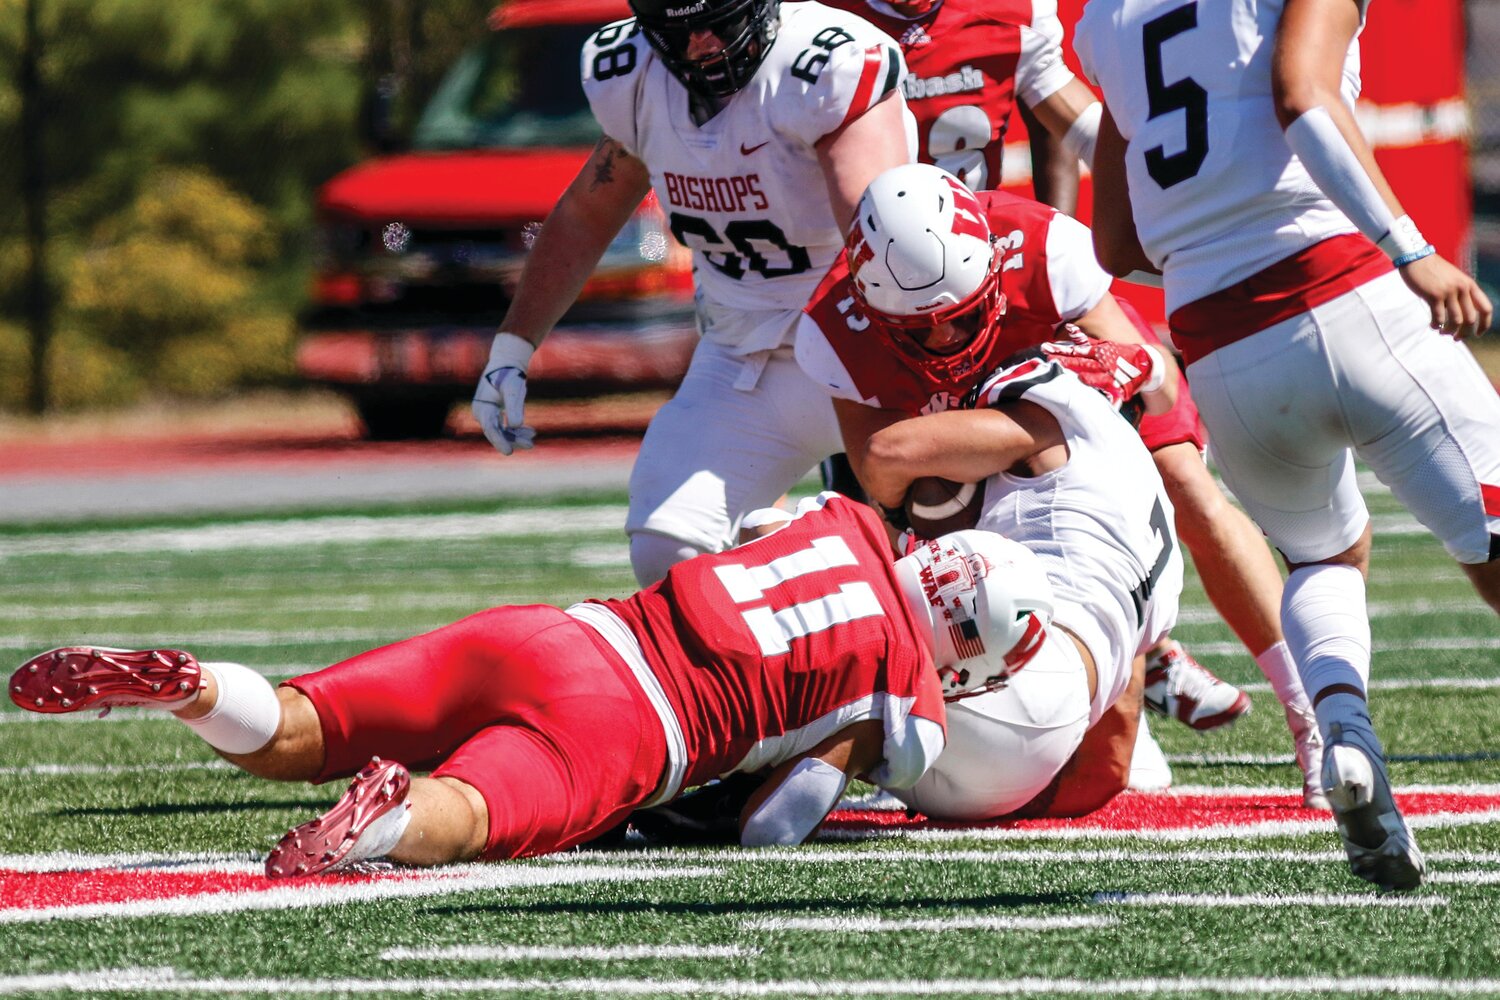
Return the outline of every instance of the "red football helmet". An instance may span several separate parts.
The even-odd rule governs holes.
[[[852,286],[875,330],[909,359],[946,379],[959,380],[976,373],[998,337],[1007,304],[1000,283],[1000,257],[979,199],[954,176],[933,165],[913,163],[895,167],[879,175],[864,192],[845,246]],[[923,346],[928,334],[943,323],[951,323],[968,337],[956,351],[941,353]]]

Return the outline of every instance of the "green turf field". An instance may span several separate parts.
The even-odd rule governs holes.
[[[0,713],[0,994],[18,995],[699,996],[1289,995],[1500,994],[1500,628],[1441,550],[1378,488],[1369,492],[1377,533],[1370,601],[1376,643],[1374,713],[1403,790],[1495,798],[1497,804],[1413,818],[1434,876],[1417,894],[1383,897],[1347,874],[1330,822],[1235,829],[1200,823],[1142,834],[1091,830],[843,833],[802,849],[766,852],[625,850],[502,865],[465,866],[431,879],[240,902],[244,893],[174,905],[33,914],[60,869],[99,869],[65,903],[103,902],[121,870],[130,885],[207,874],[253,889],[259,858],[287,827],[310,817],[343,789],[263,783],[231,771],[173,719],[122,709],[106,720],[46,720],[2,709]],[[552,504],[439,506],[216,521],[190,520],[0,531],[0,657],[8,666],[55,644],[182,645],[209,659],[235,659],[280,678],[500,603],[569,601],[633,590],[622,534],[623,496],[587,496]],[[1220,788],[1270,803],[1290,801],[1299,781],[1275,699],[1191,580],[1178,634],[1213,671],[1252,690],[1258,708],[1230,732],[1204,737],[1162,720],[1153,727],[1173,763],[1179,804]]]

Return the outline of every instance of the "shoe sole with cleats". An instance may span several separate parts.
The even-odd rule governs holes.
[[[129,650],[98,646],[60,647],[30,659],[11,675],[9,690],[11,700],[19,707],[34,712],[52,714],[76,712],[96,708],[164,705],[186,699],[202,687],[202,673],[198,661],[189,653],[174,649]]]
[[[362,834],[374,823],[393,809],[402,808],[410,789],[410,774],[402,764],[377,758],[371,760],[356,776],[346,793],[324,814],[289,831],[269,854],[265,863],[266,876],[273,879],[315,876],[339,867],[349,856]]]
[[[1425,872],[1425,861],[1393,798],[1383,766],[1361,746],[1334,738],[1325,748],[1323,786],[1353,874],[1388,891],[1405,891],[1419,887]]]

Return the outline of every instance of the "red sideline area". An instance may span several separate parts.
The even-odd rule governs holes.
[[[102,869],[34,872],[0,871],[0,910],[37,909],[131,902],[226,893],[243,893],[267,891],[289,884],[270,880],[258,873],[214,871],[174,871],[168,868],[132,869]],[[320,884],[354,884],[403,877],[399,874],[351,874],[326,875],[318,880]]]
[[[1153,831],[1257,826],[1268,822],[1325,820],[1333,827],[1328,813],[1304,808],[1299,795],[1226,794],[1202,795],[1156,794],[1124,792],[1099,811],[1080,819],[1049,819],[956,823],[932,820],[920,814],[881,810],[838,810],[831,814],[823,829],[832,831],[998,829],[1042,832],[1066,828],[1071,831]],[[1408,792],[1395,795],[1407,818],[1438,814],[1478,814],[1500,809],[1500,795],[1451,792]]]

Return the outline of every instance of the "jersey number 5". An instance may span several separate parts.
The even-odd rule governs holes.
[[[1148,150],[1144,154],[1148,173],[1162,189],[1166,189],[1197,175],[1208,153],[1207,91],[1189,76],[1168,85],[1164,79],[1162,47],[1168,40],[1197,27],[1197,3],[1193,2],[1177,8],[1146,23],[1143,28],[1143,50],[1148,101],[1148,121],[1176,111],[1185,112],[1185,145],[1181,151],[1168,155],[1162,145]]]
[[[854,620],[885,615],[881,603],[870,584],[860,581],[846,583],[816,599],[773,610],[764,592],[792,579],[824,572],[835,568],[857,566],[859,561],[842,537],[830,536],[813,539],[810,546],[760,565],[728,564],[716,567],[715,572],[766,657],[788,653],[792,641]]]

